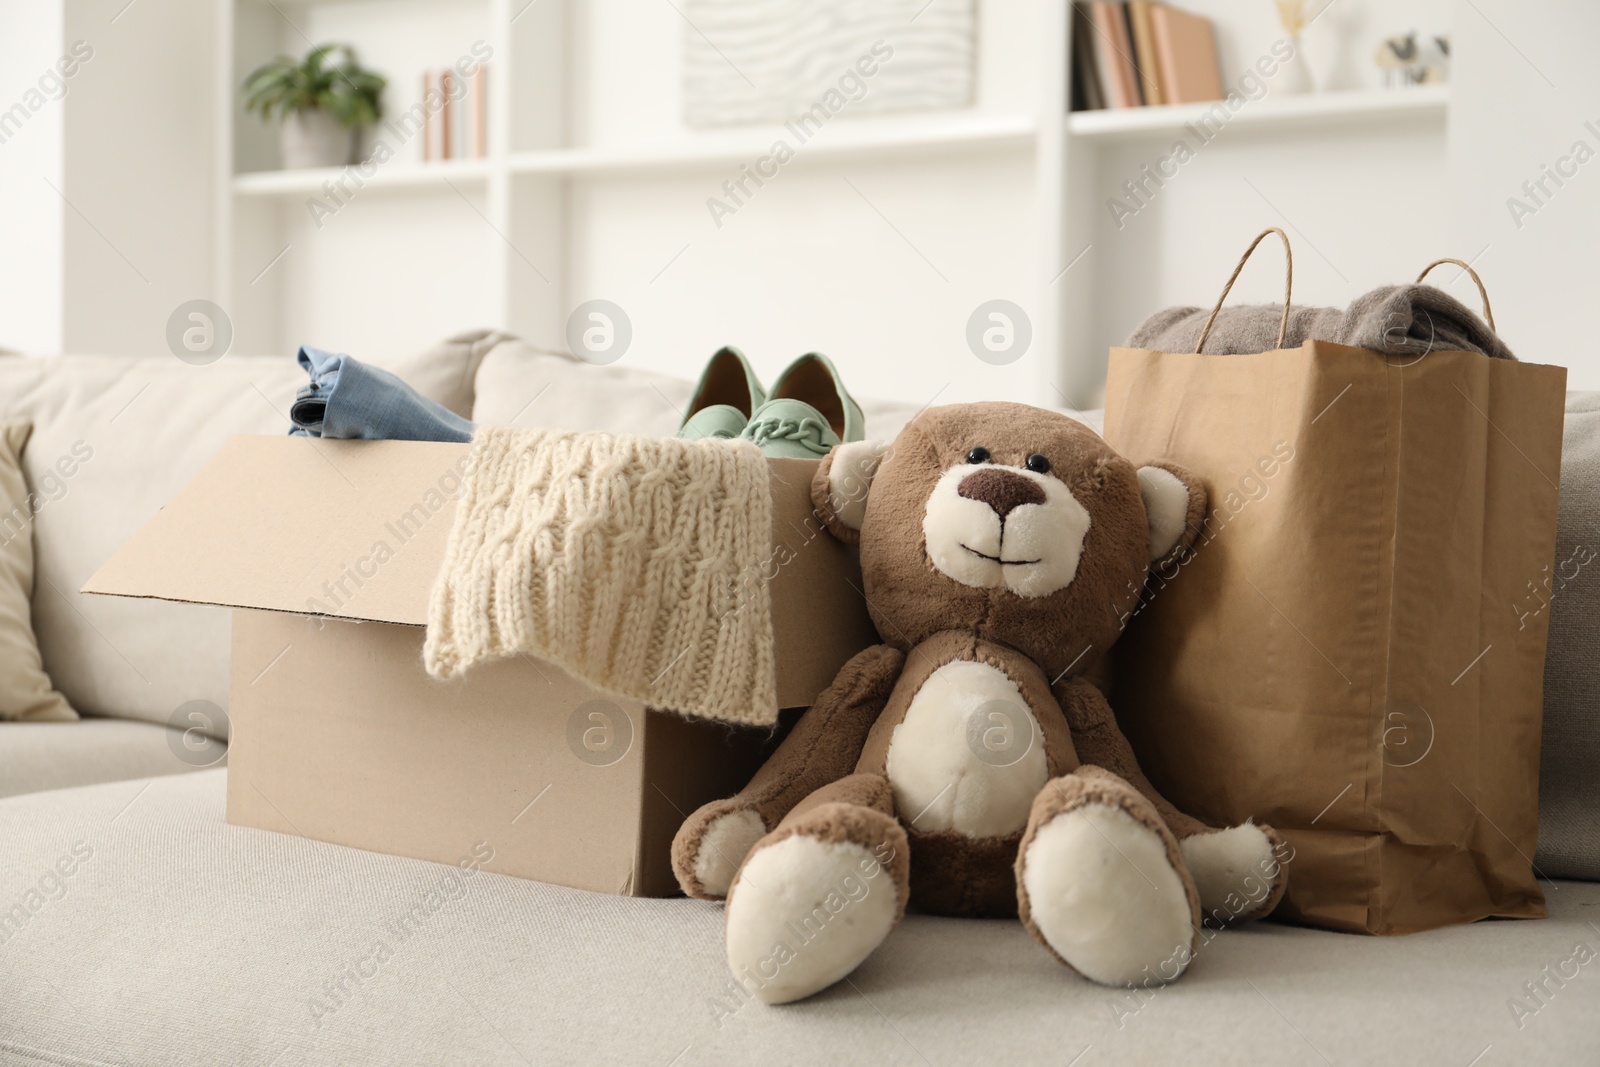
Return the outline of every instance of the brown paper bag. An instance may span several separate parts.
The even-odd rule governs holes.
[[[1543,917],[1541,879],[1534,870],[1547,586],[1554,555],[1565,370],[1451,350],[1404,358],[1313,340],[1296,351],[1281,348],[1272,352],[1224,356],[1112,349],[1104,436],[1126,456],[1170,458],[1198,474],[1211,493],[1207,526],[1190,558],[1153,578],[1111,664],[1113,703],[1149,777],[1181,808],[1220,826],[1255,817],[1280,829],[1293,850],[1282,917],[1350,932],[1403,933],[1489,917]]]

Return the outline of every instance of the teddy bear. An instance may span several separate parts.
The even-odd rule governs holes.
[[[1145,779],[1104,695],[1085,676],[1140,604],[1152,568],[1170,577],[1202,530],[1207,494],[1193,475],[1169,461],[1135,466],[1082,422],[1041,408],[996,401],[924,409],[888,446],[869,441],[838,445],[820,462],[811,487],[817,517],[832,536],[858,546],[865,601],[881,642],[853,656],[743,790],[691,813],[672,843],[674,871],[688,896],[725,901],[726,956],[738,981],[767,1004],[800,1000],[846,977],[888,936],[908,908],[951,916],[1014,917],[1057,959],[1086,978],[1109,985],[1164,983],[1181,975],[1200,944],[1201,928],[1262,918],[1280,901],[1287,882],[1282,840],[1258,821],[1219,830],[1177,810]]]

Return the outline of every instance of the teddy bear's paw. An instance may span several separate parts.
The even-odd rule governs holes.
[[[1193,954],[1199,920],[1196,897],[1179,863],[1176,843],[1151,807],[1128,787],[1124,796],[1092,796],[1106,790],[1074,788],[1073,776],[1050,783],[1068,783],[1066,791],[1080,795],[1062,799],[1043,792],[1019,851],[1019,910],[1027,928],[1069,966],[1090,979],[1108,985],[1147,984],[1171,981],[1181,975]]]
[[[1192,835],[1180,842],[1180,850],[1199,894],[1201,910],[1206,924],[1219,927],[1260,918],[1271,912],[1281,898],[1286,884],[1285,870],[1279,859],[1282,843],[1271,827],[1247,823],[1219,831]]]
[[[740,804],[737,798],[709,803],[694,812],[679,828],[672,846],[672,864],[681,888],[691,897],[713,901],[725,898],[739,868],[753,847],[768,832],[760,816],[755,810]]]
[[[851,840],[826,841],[803,834],[791,834],[752,853],[741,871],[727,907],[726,940],[729,963],[737,980],[768,1005],[799,1000],[829,986],[853,971],[887,936],[898,919],[897,891],[870,848]]]
[[[741,864],[754,846],[768,831],[754,810],[742,809],[720,814],[708,823],[702,836],[693,866],[695,875],[706,895],[725,898]]]

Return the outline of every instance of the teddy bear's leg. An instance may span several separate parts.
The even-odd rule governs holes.
[[[1140,770],[1132,748],[1100,691],[1084,679],[1074,677],[1056,686],[1054,691],[1070,723],[1073,745],[1083,763],[1105,768],[1136,788],[1152,805],[1179,843],[1180,851],[1199,894],[1202,916],[1207,926],[1225,926],[1264,917],[1276,907],[1287,887],[1287,862],[1293,852],[1270,825],[1250,822],[1219,830],[1177,809],[1156,790]]]
[[[1087,766],[1050,781],[1036,797],[1015,863],[1019,916],[1030,932],[1064,962],[1088,978],[1107,985],[1172,981],[1181,974],[1198,945],[1199,900],[1176,841],[1152,803],[1126,782],[1102,768]]]
[[[880,644],[864,650],[849,661],[752,780],[734,797],[708,803],[689,815],[676,834],[671,853],[674,870],[687,896],[718,901],[726,896],[736,872],[753,846],[800,802],[826,784],[851,773],[870,729],[885,703],[904,662],[903,653]]]
[[[807,997],[846,976],[883,941],[903,916],[909,892],[909,853],[906,837],[894,814],[889,783],[879,775],[855,774],[833,783],[808,797],[749,852],[729,891],[726,915],[726,943],[730,966],[740,984],[769,1005]]]

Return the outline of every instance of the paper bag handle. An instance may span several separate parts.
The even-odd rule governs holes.
[[[1489,298],[1485,286],[1477,272],[1466,262],[1453,258],[1441,258],[1431,263],[1423,269],[1416,279],[1416,283],[1420,284],[1423,280],[1434,268],[1444,264],[1452,264],[1458,266],[1469,275],[1477,287],[1482,300],[1485,319],[1490,330],[1495,332],[1495,324]]]
[[[1269,227],[1261,232],[1244,252],[1225,285],[1200,334],[1195,350],[1196,354],[1201,353],[1217,317],[1231,289],[1246,263],[1259,244],[1269,233],[1276,233],[1284,244],[1286,259],[1286,269],[1284,303],[1276,347],[1282,349],[1286,337],[1292,290],[1292,251],[1289,240],[1282,229],[1275,227]]]

